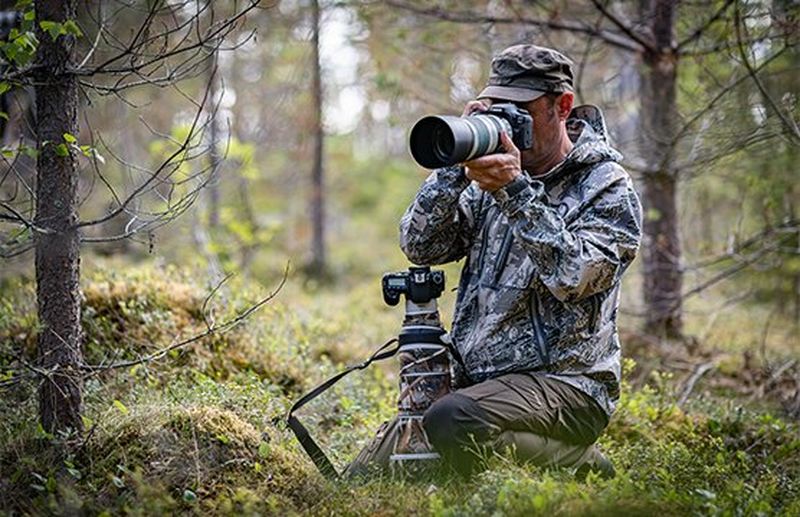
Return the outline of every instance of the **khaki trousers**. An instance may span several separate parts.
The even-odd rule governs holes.
[[[592,445],[609,422],[606,414],[590,397],[574,387],[539,373],[512,373],[454,391],[438,400],[425,412],[423,423],[426,433],[435,450],[449,463],[462,473],[469,473],[479,467],[481,450],[510,451],[520,460],[546,467],[577,467],[597,460],[599,453]],[[346,474],[360,473],[371,466],[382,468],[388,465],[397,430],[396,419],[384,423],[373,440],[356,458],[346,470]]]

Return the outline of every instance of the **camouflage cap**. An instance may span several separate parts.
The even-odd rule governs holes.
[[[560,93],[573,90],[573,82],[572,61],[561,53],[549,48],[525,44],[508,47],[493,58],[488,84],[477,98],[492,98],[520,102],[529,102],[547,93],[553,92]]]

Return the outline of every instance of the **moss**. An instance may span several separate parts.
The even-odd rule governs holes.
[[[684,409],[675,404],[675,386],[680,380],[660,371],[653,347],[642,345],[648,364],[645,370],[626,360],[625,376],[642,379],[643,387],[624,385],[618,411],[599,444],[618,467],[615,480],[576,483],[568,471],[546,471],[491,457],[487,471],[469,480],[440,475],[407,479],[378,478],[362,482],[326,483],[282,423],[286,410],[299,393],[337,370],[334,364],[355,362],[398,329],[399,314],[369,301],[374,286],[355,283],[351,289],[307,292],[289,284],[281,296],[231,332],[212,336],[154,362],[92,378],[85,385],[87,426],[92,430],[86,446],[71,456],[56,456],[36,427],[34,385],[21,387],[17,395],[0,400],[4,418],[0,423],[0,491],[9,496],[0,501],[0,512],[66,514],[108,512],[112,514],[375,515],[575,515],[794,514],[800,509],[800,434],[797,425],[764,412],[739,408],[742,398],[724,404],[700,391]],[[150,266],[116,271],[97,271],[87,275],[85,310],[88,355],[95,361],[133,358],[169,344],[177,335],[188,336],[205,328],[201,309],[206,292],[194,286],[189,271]],[[379,423],[394,412],[396,377],[391,365],[352,375],[304,409],[302,418],[340,469],[370,437]],[[35,319],[26,314],[30,285],[25,286],[20,301],[0,307],[0,332],[14,348],[35,339]],[[220,322],[253,301],[262,292],[244,284],[234,284],[208,307]],[[733,381],[741,353],[736,352],[727,367],[723,356],[719,368]]]

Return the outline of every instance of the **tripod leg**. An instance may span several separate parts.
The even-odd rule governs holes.
[[[363,448],[353,461],[347,466],[343,474],[344,477],[351,477],[368,474],[371,470],[388,470],[390,457],[393,452],[400,431],[396,417],[391,420],[383,423],[376,434],[367,446]]]

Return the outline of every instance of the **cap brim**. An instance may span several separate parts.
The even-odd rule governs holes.
[[[545,92],[523,88],[507,86],[487,86],[477,97],[478,99],[485,98],[489,98],[512,101],[513,102],[530,102],[542,96]]]

